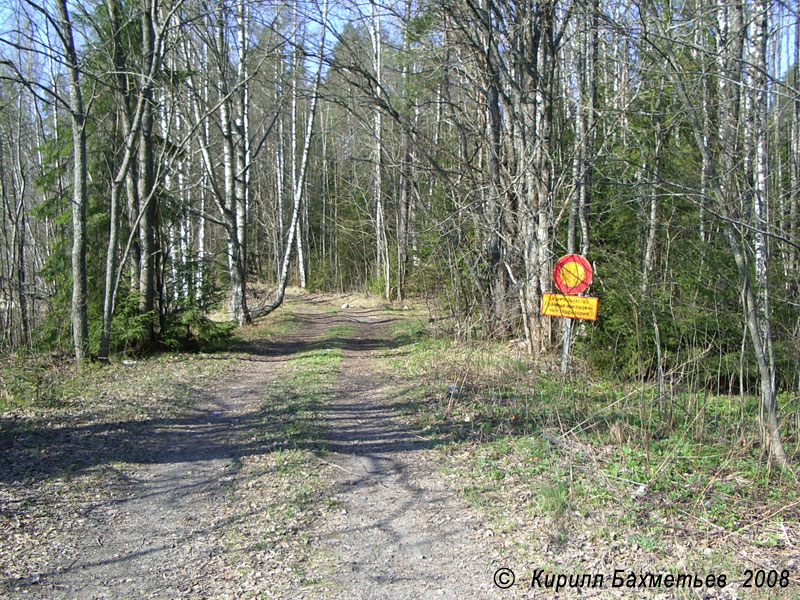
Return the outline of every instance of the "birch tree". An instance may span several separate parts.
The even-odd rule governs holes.
[[[71,317],[73,333],[73,348],[76,360],[80,363],[89,358],[87,301],[86,252],[86,212],[88,200],[87,181],[87,166],[86,115],[81,84],[81,68],[74,40],[71,16],[65,0],[57,0],[57,21],[55,28],[63,46],[65,66],[68,70],[69,100],[68,108],[73,140],[72,250],[72,294]]]
[[[253,310],[253,317],[265,316],[280,307],[283,302],[288,279],[292,245],[298,244],[300,210],[304,192],[311,146],[311,140],[314,132],[319,90],[324,61],[323,60],[328,22],[328,0],[323,0],[323,4],[320,23],[321,27],[320,36],[316,54],[317,64],[309,99],[309,107],[307,113],[302,147],[300,153],[300,161],[292,187],[293,192],[291,217],[288,227],[288,234],[284,247],[279,280],[277,284],[277,289],[272,300],[264,306]]]
[[[386,230],[384,202],[383,167],[383,139],[382,112],[379,99],[383,93],[383,47],[381,23],[381,15],[375,1],[371,0],[370,5],[370,37],[372,48],[372,66],[374,74],[374,94],[376,101],[373,107],[373,133],[374,139],[373,162],[374,175],[373,184],[373,194],[376,248],[376,277],[383,282],[383,291],[385,298],[390,299],[390,276],[389,247]]]
[[[107,361],[111,342],[111,329],[116,297],[121,275],[118,249],[122,187],[126,190],[129,210],[134,220],[134,231],[139,222],[139,248],[150,248],[144,253],[151,258],[143,263],[139,260],[133,261],[134,269],[139,269],[137,276],[140,290],[150,295],[149,301],[144,294],[140,309],[144,314],[153,311],[155,294],[153,257],[155,237],[153,218],[155,214],[153,160],[152,151],[153,87],[162,62],[165,33],[169,30],[171,17],[158,28],[153,19],[153,5],[147,5],[142,8],[143,13],[142,46],[151,50],[143,54],[135,96],[130,81],[129,59],[124,54],[121,33],[120,3],[116,0],[106,0],[110,29],[111,64],[114,70],[112,85],[115,85],[122,125],[123,153],[110,186],[109,232],[102,314],[101,337],[98,358]],[[148,335],[152,341],[152,322],[148,327]],[[149,228],[153,230],[149,234],[142,232]],[[143,137],[147,138],[143,147]]]
[[[656,51],[666,62],[666,74],[672,82],[687,113],[695,142],[709,170],[709,187],[715,211],[720,217],[738,273],[744,311],[744,324],[749,334],[759,372],[761,416],[764,444],[776,464],[785,466],[787,462],[781,439],[777,415],[777,396],[768,289],[766,221],[766,162],[765,115],[767,110],[765,81],[762,76],[766,71],[766,33],[768,9],[766,1],[754,4],[753,23],[748,23],[743,4],[727,5],[721,1],[717,6],[720,40],[718,98],[718,128],[719,154],[709,144],[703,128],[702,103],[693,102],[690,85],[670,43],[658,43],[647,35],[644,39],[651,44],[646,51]],[[749,123],[745,129],[755,146],[755,181],[751,197],[752,206],[746,206],[746,197],[741,197],[740,165],[746,165],[745,153],[750,151],[737,134],[741,123]],[[660,40],[670,40],[660,18],[648,20]],[[754,27],[754,44],[751,55],[746,54],[745,36],[748,27]],[[748,74],[752,88],[741,94],[744,73]],[[650,6],[653,13],[658,14],[656,7]]]

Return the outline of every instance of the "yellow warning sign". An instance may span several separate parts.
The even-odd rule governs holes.
[[[565,295],[544,293],[543,298],[542,309],[541,314],[548,316],[574,318],[588,320],[596,320],[598,311],[598,298],[592,297],[569,296]]]

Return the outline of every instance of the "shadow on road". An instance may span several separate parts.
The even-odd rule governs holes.
[[[351,473],[343,485],[367,488],[399,485],[409,493],[380,513],[380,527],[399,522],[421,501],[409,472],[407,454],[451,441],[447,434],[423,437],[420,431],[396,418],[409,406],[400,386],[382,386],[367,357],[391,349],[396,353],[417,340],[411,336],[397,339],[381,336],[385,324],[395,321],[384,312],[352,309],[344,313],[299,313],[299,329],[274,341],[259,339],[234,344],[224,355],[241,362],[230,374],[207,384],[181,416],[116,420],[65,415],[54,419],[0,419],[0,517],[33,509],[44,509],[55,500],[46,494],[54,482],[101,468],[116,469],[120,463],[154,467],[124,470],[134,473],[109,496],[84,509],[89,513],[102,504],[126,514],[144,511],[146,520],[154,510],[175,509],[175,515],[191,514],[197,503],[224,502],[224,489],[247,457],[261,456],[287,449],[310,449],[324,462],[350,457],[365,467]],[[246,508],[216,522],[177,527],[175,537],[154,535],[148,544],[129,549],[122,533],[117,545],[81,554],[73,564],[48,565],[27,581],[11,578],[0,579],[0,589],[41,589],[41,581],[84,582],[86,568],[101,575],[118,564],[134,570],[152,564],[166,565],[174,544],[204,545],[207,539],[223,535],[230,527],[256,518]],[[285,365],[302,353],[339,348],[346,358],[335,381],[330,381],[317,392],[292,388],[280,379]],[[323,335],[344,324],[353,334]],[[220,354],[208,356],[208,360],[220,359]],[[427,496],[427,505],[439,501]],[[374,522],[358,527],[375,528]]]
[[[335,427],[336,416],[331,414],[331,428],[317,426],[296,415],[271,413],[269,400],[272,393],[288,393],[278,386],[274,389],[243,389],[232,380],[205,391],[204,410],[190,409],[179,417],[86,422],[74,422],[69,416],[40,420],[0,417],[0,483],[20,483],[73,474],[99,465],[120,462],[143,463],[161,463],[241,457],[269,452],[285,441],[284,426],[287,420],[297,421],[297,426],[319,432],[317,439],[301,442],[305,446],[341,451],[337,439],[330,439],[328,431]],[[243,362],[285,363],[300,353],[323,349],[335,349],[366,353],[401,347],[413,340],[376,337],[341,336],[317,340],[304,339],[303,331],[319,325],[321,319],[325,328],[362,322],[380,325],[395,320],[373,310],[362,310],[347,314],[301,314],[299,334],[272,342],[258,340],[239,342],[231,348],[235,358]],[[409,432],[397,431],[391,440],[380,439],[379,424],[375,426],[373,441],[369,413],[391,411],[404,402],[399,398],[387,397],[364,414],[365,424],[361,433],[364,444],[361,451],[369,451],[392,444],[421,442]],[[222,408],[232,398],[252,408],[232,417]],[[439,441],[424,442],[432,446]]]

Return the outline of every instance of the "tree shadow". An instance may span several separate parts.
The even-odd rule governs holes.
[[[232,475],[245,458],[266,455],[289,448],[313,451],[323,460],[330,455],[356,455],[374,467],[349,477],[344,485],[381,486],[386,477],[399,477],[399,483],[414,492],[413,481],[404,473],[405,463],[401,455],[430,448],[452,441],[449,436],[425,436],[415,427],[396,419],[398,412],[406,408],[409,400],[396,385],[373,394],[369,392],[381,385],[368,373],[350,380],[357,383],[347,389],[323,388],[316,396],[303,389],[289,390],[284,382],[274,381],[257,387],[228,376],[201,397],[196,405],[178,416],[82,422],[86,415],[35,420],[0,418],[0,485],[11,491],[6,497],[21,497],[23,504],[0,506],[4,514],[29,509],[31,504],[53,502],[46,496],[47,482],[78,476],[99,467],[115,468],[120,463],[152,465],[196,465],[194,478],[181,477],[182,469],[161,471],[163,476],[156,482],[127,481],[117,494],[98,503],[121,506],[161,495],[164,501],[174,504],[204,497],[219,484],[219,471],[196,464],[224,459]],[[314,332],[301,330],[296,336],[287,335],[275,342],[256,340],[241,343],[234,358],[241,361],[288,362],[301,353],[329,349],[368,354],[401,349],[417,340],[412,336],[391,339],[373,335],[346,334],[303,340]],[[51,580],[83,569],[115,564],[128,565],[169,549],[157,539],[152,547],[120,556],[96,553],[79,562],[36,575]],[[300,316],[301,326],[316,327],[321,333],[333,326],[364,322],[380,324],[394,320],[377,311],[363,310],[344,314]],[[223,532],[235,522],[229,519],[205,529],[185,533],[183,544],[208,533]],[[420,500],[416,496],[391,508],[383,520],[387,526]],[[0,588],[21,582],[0,579]],[[235,515],[236,522],[247,522],[248,514]]]
[[[122,462],[137,463],[160,463],[202,461],[220,458],[239,458],[268,452],[286,441],[285,422],[292,419],[300,429],[313,429],[313,424],[296,415],[270,413],[270,390],[239,389],[234,381],[230,381],[224,398],[207,393],[203,399],[204,409],[190,408],[180,416],[117,420],[93,420],[85,423],[86,415],[74,416],[64,415],[35,418],[0,417],[0,483],[30,483],[54,477],[70,476],[100,465]],[[344,351],[379,352],[400,347],[413,340],[343,335],[309,341],[297,336],[270,342],[256,340],[239,343],[233,350],[241,354],[232,358],[241,361],[288,362],[299,354],[316,350],[339,349]],[[339,314],[300,316],[308,327],[323,318],[325,327],[351,323],[356,319],[378,316],[376,323],[388,322],[373,311],[365,310],[348,315]],[[304,447],[320,448],[335,444],[335,440],[326,438],[325,428],[316,428],[318,439],[292,442]],[[251,405],[251,409],[232,416],[226,413],[225,406],[231,399]],[[285,390],[278,389],[276,393],[287,394]],[[285,396],[280,404],[286,404]]]

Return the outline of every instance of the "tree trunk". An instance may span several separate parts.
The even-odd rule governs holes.
[[[552,131],[555,5],[546,1],[527,17],[535,21],[536,39],[528,42],[535,55],[535,72],[531,74],[535,83],[533,107],[526,103],[523,114],[527,125],[531,129],[532,147],[525,147],[525,173],[527,191],[524,197],[523,224],[525,231],[525,289],[531,344],[534,352],[544,352],[550,347],[552,331],[550,318],[542,316],[540,312],[542,294],[549,290],[551,276],[550,247],[551,243],[550,218],[552,207],[552,166],[550,140]]]
[[[118,266],[117,259],[122,181],[129,182],[129,192],[132,197],[132,181],[130,165],[132,158],[131,136],[135,133],[131,130],[131,119],[126,70],[119,34],[120,30],[117,0],[109,0],[106,2],[112,34],[113,60],[117,74],[118,95],[126,145],[125,151],[119,173],[111,184],[108,245],[106,256],[106,263],[100,345],[98,355],[99,360],[108,360],[111,338],[111,332]]]
[[[143,72],[141,81],[143,99],[142,116],[138,150],[138,170],[137,193],[140,204],[139,243],[141,251],[139,279],[140,304],[139,313],[148,316],[145,320],[147,345],[151,344],[155,341],[154,319],[156,284],[156,202],[154,190],[154,156],[152,139],[154,118],[153,92],[149,80],[149,74]],[[154,29],[151,0],[147,1],[141,8],[142,48],[145,64],[151,64],[154,57]]]
[[[248,323],[251,319],[246,300],[246,274],[241,235],[240,219],[244,219],[243,205],[237,194],[237,182],[235,128],[230,89],[228,85],[225,10],[222,6],[218,9],[217,18],[218,86],[220,99],[219,112],[222,140],[223,162],[223,197],[220,204],[225,222],[228,250],[228,267],[231,286],[230,307],[231,318],[240,325]]]
[[[375,212],[376,254],[375,272],[378,279],[382,280],[384,296],[388,300],[390,296],[390,266],[383,193],[383,159],[382,110],[380,106],[380,97],[382,93],[382,41],[381,20],[375,1],[371,0],[370,4],[371,18],[371,24],[370,33],[373,53],[374,89],[375,105],[373,109],[373,167],[374,171],[373,186],[373,192]]]
[[[251,153],[249,136],[250,132],[250,121],[249,70],[248,66],[249,56],[249,18],[250,13],[249,4],[242,0],[239,4],[238,12],[239,24],[239,60],[237,74],[239,113],[237,127],[238,151],[236,155],[236,188],[235,192],[237,235],[240,251],[240,265],[242,284],[242,321],[247,323],[250,319],[247,309],[245,288],[247,275],[247,240],[248,210],[250,190],[250,181]]]
[[[767,36],[770,3],[766,0],[759,0],[754,7],[754,26],[755,30],[752,62],[753,66],[753,134],[755,150],[755,187],[753,195],[753,214],[756,224],[754,236],[755,302],[757,314],[757,332],[762,350],[757,353],[761,375],[761,424],[764,431],[766,444],[776,462],[786,467],[787,462],[778,427],[777,410],[776,368],[772,333],[768,270],[769,262],[769,241],[765,231],[769,228],[767,171],[768,167],[767,136],[768,120],[767,75]]]
[[[312,89],[310,104],[306,118],[306,127],[297,179],[293,184],[293,202],[292,215],[288,230],[288,237],[283,254],[279,281],[275,295],[267,305],[252,310],[252,318],[265,316],[280,307],[283,301],[288,278],[292,244],[296,237],[303,191],[305,186],[307,168],[315,119],[319,89],[322,73],[322,59],[325,41],[325,28],[327,24],[328,6],[328,0],[323,3],[322,22],[323,27],[318,48],[319,60]]]
[[[68,71],[71,124],[73,140],[73,178],[72,223],[73,238],[72,249],[72,292],[71,313],[74,355],[79,364],[89,357],[87,303],[86,242],[86,215],[88,198],[87,181],[87,151],[85,122],[86,118],[80,81],[80,69],[75,48],[71,22],[66,0],[58,0],[57,5],[59,16],[60,37],[64,46],[66,65]]]
[[[750,115],[741,116],[742,103],[739,88],[744,57],[743,5],[729,5],[721,1],[717,6],[719,49],[718,57],[718,105],[725,108],[718,114],[719,170],[712,158],[712,148],[705,143],[701,116],[696,114],[697,108],[689,98],[675,55],[668,49],[668,74],[690,120],[696,144],[708,163],[709,181],[716,198],[715,207],[719,214],[738,272],[742,292],[745,326],[751,340],[759,371],[763,437],[771,459],[781,466],[788,465],[782,445],[777,417],[775,370],[769,313],[768,283],[765,270],[766,243],[756,237],[751,248],[746,231],[764,229],[766,216],[760,204],[765,200],[765,171],[766,146],[759,140],[764,135],[766,113],[765,54],[767,11],[766,3],[760,1],[757,6],[755,54],[748,58],[748,67],[756,71],[755,84],[748,93],[757,92],[757,99],[747,103],[747,107],[762,114],[753,122]],[[740,154],[744,151],[736,133],[742,122],[764,125],[755,128],[750,136],[756,143],[756,177],[752,210],[748,211],[737,199],[738,188],[735,176],[738,166],[747,163]],[[748,256],[751,251],[762,266],[755,265],[756,290],[753,289],[753,271]],[[758,220],[752,224],[752,212]]]

